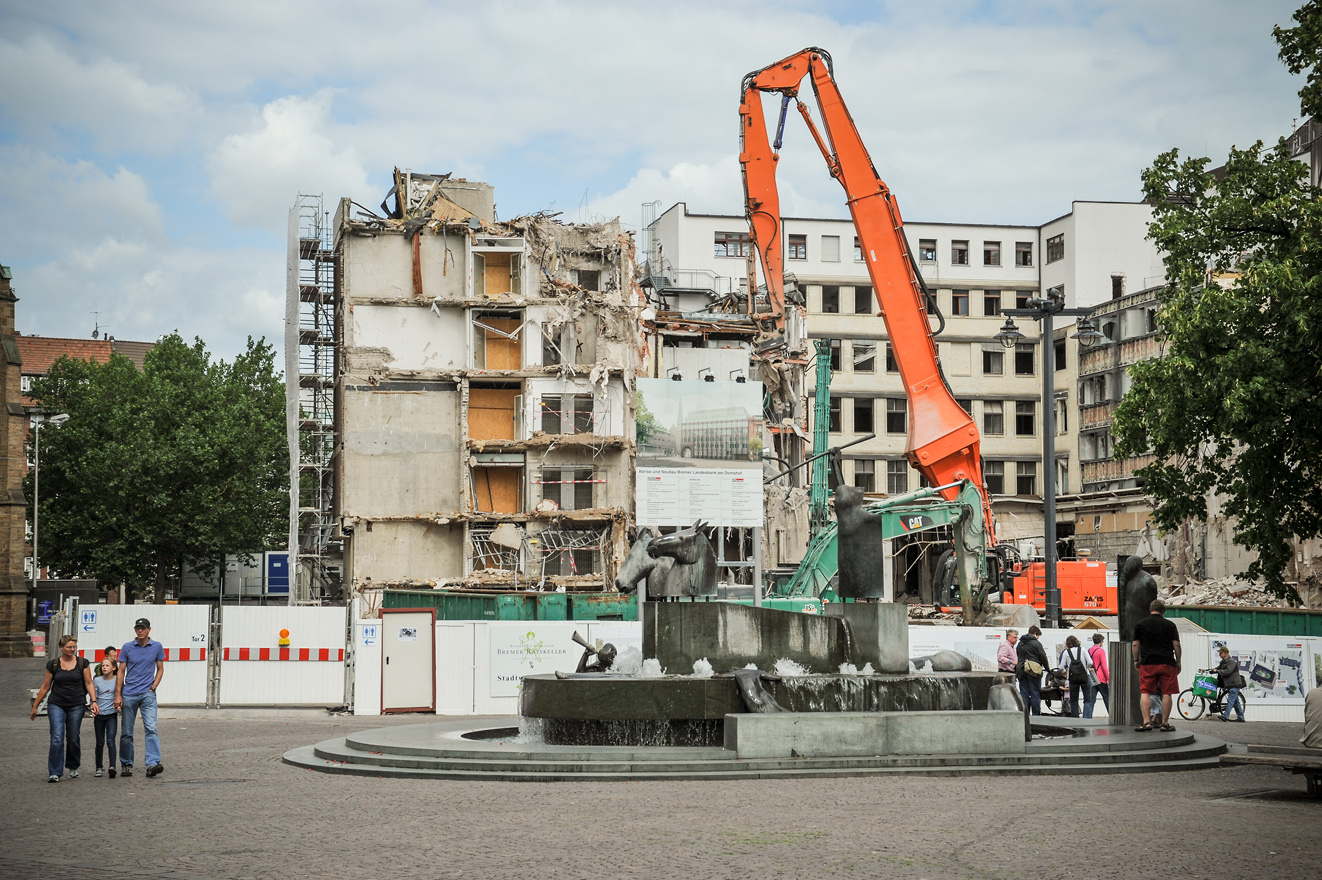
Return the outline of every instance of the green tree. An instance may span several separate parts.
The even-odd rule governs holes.
[[[641,446],[647,443],[656,432],[659,427],[655,417],[646,406],[643,393],[639,390],[636,394],[636,443]]]
[[[142,371],[119,354],[104,365],[62,358],[34,384],[30,395],[45,409],[70,415],[62,428],[41,430],[41,556],[60,573],[127,587],[129,595],[141,595],[150,587],[158,603],[183,560],[199,566],[218,566],[227,554],[248,555],[283,543],[288,514],[288,455],[285,438],[284,384],[274,368],[274,349],[263,341],[248,340],[247,350],[231,363],[212,361],[200,339],[190,346],[171,334],[146,355]]]
[[[1166,338],[1164,356],[1131,366],[1132,385],[1116,410],[1114,424],[1117,458],[1152,453],[1155,461],[1136,472],[1156,504],[1153,518],[1168,531],[1187,518],[1205,519],[1209,494],[1222,496],[1225,513],[1239,520],[1234,542],[1257,552],[1258,558],[1243,575],[1263,579],[1274,593],[1292,598],[1296,590],[1283,580],[1293,541],[1322,535],[1322,205],[1306,164],[1294,161],[1284,138],[1273,147],[1232,148],[1224,170],[1212,175],[1207,158],[1181,158],[1175,149],[1160,155],[1142,177],[1145,196],[1155,209],[1148,235],[1166,255],[1167,284],[1159,293],[1158,321]],[[1282,57],[1295,73],[1322,60],[1322,8],[1312,1],[1295,13],[1299,28],[1275,31]],[[1301,95],[1307,112],[1314,110],[1322,93],[1315,66]]]

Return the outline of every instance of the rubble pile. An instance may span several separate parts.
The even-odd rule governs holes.
[[[1184,584],[1174,584],[1161,589],[1162,599],[1168,605],[1232,606],[1239,607],[1291,607],[1287,601],[1269,593],[1259,586],[1229,577],[1207,581],[1191,580]]]

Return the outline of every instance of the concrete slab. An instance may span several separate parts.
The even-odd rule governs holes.
[[[728,715],[725,720],[725,748],[736,752],[740,760],[785,757],[831,757],[899,755],[1012,755],[1025,753],[1022,714],[1012,711],[985,711],[981,712],[870,712],[748,714]]]

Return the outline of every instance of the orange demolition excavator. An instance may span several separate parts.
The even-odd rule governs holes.
[[[957,403],[941,371],[928,311],[938,312],[904,236],[902,216],[894,196],[878,175],[834,79],[830,54],[819,48],[807,48],[745,77],[742,83],[740,154],[751,243],[764,272],[769,312],[754,315],[768,335],[784,334],[786,321],[783,234],[776,174],[788,106],[794,103],[825,160],[829,174],[841,183],[909,404],[912,420],[905,455],[949,503],[958,500],[964,479],[976,488],[981,498],[986,559],[962,559],[962,581],[1012,593],[1010,600],[1046,610],[1039,563],[1021,573],[1017,551],[996,542],[991,506],[981,470],[980,435],[971,416]],[[1115,613],[1115,588],[1106,586],[1104,564],[1084,561],[1059,565],[1078,567],[1060,582],[1065,613]],[[763,93],[780,94],[780,111],[774,142],[769,141],[763,106]],[[821,131],[798,94],[805,79],[810,83],[821,118]],[[757,290],[750,258],[749,290]]]
[[[794,102],[824,157],[830,174],[843,185],[864,259],[887,330],[912,414],[905,457],[933,486],[947,486],[967,479],[980,491],[989,547],[995,545],[992,513],[981,470],[980,436],[971,416],[957,403],[941,372],[927,307],[931,299],[906,241],[899,207],[892,193],[878,175],[835,83],[830,55],[822,49],[809,48],[744,77],[741,106],[741,162],[752,243],[764,272],[770,312],[756,317],[783,333],[785,318],[782,229],[776,172],[788,104]],[[774,146],[769,140],[761,101],[764,92],[780,93],[782,99]],[[808,77],[821,114],[821,132],[797,94],[804,79]],[[958,496],[958,487],[941,493],[950,501]],[[757,288],[750,277],[750,290]]]

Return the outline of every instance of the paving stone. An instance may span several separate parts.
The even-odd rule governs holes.
[[[45,781],[46,721],[28,721],[24,690],[40,682],[41,660],[0,660],[0,770],[0,878],[171,878],[205,880],[320,878],[663,878],[881,878],[963,880],[1079,878],[1316,877],[1322,845],[1322,803],[1306,799],[1302,780],[1274,768],[1247,766],[1200,771],[1112,776],[827,779],[551,784],[420,780],[330,775],[292,768],[278,760],[286,750],[370,728],[415,723],[435,717],[247,717],[234,710],[220,718],[190,717],[160,722],[166,773],[157,779],[80,778],[49,786]],[[1287,745],[1300,737],[1302,724],[1196,722],[1179,726],[1235,741]],[[83,725],[84,767],[93,766],[91,722]],[[1038,830],[1026,833],[1022,817],[1029,817]]]

